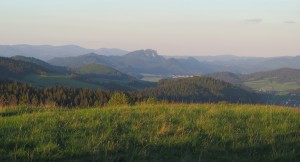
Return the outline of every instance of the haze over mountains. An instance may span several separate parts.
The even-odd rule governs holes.
[[[152,97],[177,101],[195,102],[215,101],[213,102],[225,100],[232,102],[260,102],[260,98],[261,100],[268,103],[285,104],[298,104],[297,99],[292,99],[288,96],[277,98],[277,96],[270,98],[270,95],[282,94],[287,95],[295,92],[300,89],[300,56],[278,57],[271,58],[255,57],[243,57],[228,55],[219,56],[171,57],[167,57],[160,55],[154,50],[150,49],[128,52],[117,49],[88,50],[77,46],[39,46],[17,45],[16,50],[13,45],[2,51],[1,55],[8,56],[14,54],[21,54],[16,56],[6,57],[0,57],[0,79],[6,81],[22,82],[40,88],[59,86],[78,88],[100,88],[104,90],[112,91],[116,90],[130,92],[136,92],[140,91],[137,96]],[[52,58],[46,62],[38,58],[21,56],[27,54],[31,51],[33,55],[46,57],[59,55],[60,57]],[[161,81],[157,83],[148,82],[147,76],[152,76]],[[76,48],[80,48],[79,52],[91,52],[83,54],[72,53]],[[237,94],[242,94],[245,96],[235,96],[234,99],[229,97]],[[25,47],[30,50],[21,51]],[[262,95],[254,93],[259,91]]]
[[[94,49],[88,49],[75,45],[54,46],[50,45],[27,45],[24,44],[20,45],[0,45],[0,56],[10,57],[13,56],[17,55],[21,55],[29,57],[34,57],[45,61],[51,59],[55,57],[63,57],[76,56],[93,52],[94,53],[101,55],[122,55],[127,53],[129,52],[124,50],[118,49],[110,49],[106,48]]]
[[[44,45],[0,45],[0,56],[9,57],[17,55],[22,55],[28,57],[32,57],[47,61],[52,64],[72,67],[92,63],[98,63],[107,65],[113,67],[126,73],[133,72],[138,73],[169,74],[193,74],[195,75],[216,72],[225,71],[236,73],[251,73],[255,72],[273,70],[281,68],[293,68],[300,69],[300,56],[293,56],[271,57],[266,58],[262,57],[244,57],[231,55],[209,56],[162,56],[153,50],[139,50],[131,52],[115,48],[113,49],[104,48],[96,49],[88,49],[73,45],[58,46]]]
[[[203,73],[213,72],[217,70],[215,66],[211,66],[205,62],[201,63],[195,59],[191,57],[186,59],[179,59],[171,58],[167,59],[162,56],[158,55],[156,51],[149,49],[143,50],[134,51],[124,55],[120,56],[110,56],[98,55],[94,53],[78,56],[73,57],[57,58],[52,59],[48,61],[51,64],[60,66],[75,67],[93,63],[104,64],[110,66],[119,70],[126,73],[146,74],[175,75],[199,75]]]
[[[242,57],[230,55],[214,56],[209,56],[171,57],[172,56],[164,57],[160,55],[155,51],[150,49],[146,50],[137,50],[124,55],[112,56],[105,56],[92,53],[71,57],[60,57],[49,60],[48,62],[54,65],[73,67],[91,63],[98,63],[107,65],[113,67],[126,73],[130,72],[139,73],[146,73],[164,75],[197,75],[225,71],[236,73],[251,73],[256,72],[273,70],[281,68],[293,68],[300,69],[300,56],[295,56],[273,57],[269,58],[259,57]]]

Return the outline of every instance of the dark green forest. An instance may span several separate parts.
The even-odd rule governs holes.
[[[0,60],[0,71],[1,75],[0,78],[8,78],[13,76],[14,77],[20,77],[28,74],[29,73],[43,73],[50,72],[45,68],[39,67],[38,65],[26,62],[14,60],[9,58],[1,57]]]
[[[66,107],[94,107],[117,103],[131,105],[142,102],[153,101],[158,101],[178,103],[213,103],[222,102],[237,103],[281,105],[290,106],[300,106],[300,99],[299,90],[291,91],[291,94],[283,95],[265,94],[263,93],[259,94],[225,82],[205,77],[192,77],[194,78],[171,79],[166,79],[159,82],[157,87],[147,88],[143,90],[127,91],[109,91],[100,89],[86,88],[75,88],[59,86],[40,88],[23,83],[0,80],[0,106],[14,106],[19,105],[46,106],[55,107],[53,106]],[[127,98],[122,101],[118,101],[116,96]]]
[[[148,88],[141,92],[145,96],[154,96],[160,99],[171,101],[182,102],[215,102],[224,101],[236,103],[256,103],[260,102],[259,95],[255,93],[242,88],[223,81],[217,80],[207,77],[190,77],[192,78],[170,79],[166,79],[159,82],[157,87]]]
[[[232,85],[228,83],[204,77],[196,77],[192,78],[180,79],[163,80],[159,82],[158,87],[152,88],[148,88],[144,90],[126,92],[118,91],[106,91],[99,89],[77,88],[73,88],[60,86],[41,88],[34,87],[27,84],[7,81],[0,81],[0,102],[2,106],[17,105],[49,106],[72,107],[88,107],[101,106],[114,102],[109,100],[115,97],[112,97],[117,94],[124,94],[127,99],[123,104],[134,104],[137,102],[143,102],[151,98],[157,100],[171,102],[182,102],[189,103],[193,102],[202,103],[210,103],[224,101],[234,103],[257,103],[260,97],[256,94]]]
[[[0,86],[0,102],[1,106],[31,105],[34,106],[52,106],[75,107],[84,107],[99,106],[103,105],[108,102],[109,93],[103,91],[99,89],[75,88],[70,88],[59,86],[48,88],[37,88],[23,83],[11,82],[7,82],[1,81]]]

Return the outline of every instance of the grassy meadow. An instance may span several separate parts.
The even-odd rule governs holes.
[[[0,161],[126,161],[228,161],[300,161],[300,110],[284,107],[256,105],[240,105],[220,103],[221,104],[144,104],[132,106],[122,106],[95,108],[79,109],[55,108],[36,108],[24,107],[4,108],[0,109]]]
[[[143,77],[142,80],[152,82],[158,82],[159,80],[163,79],[163,76],[162,75],[148,74],[142,74]]]
[[[257,90],[263,89],[267,91],[275,91],[279,93],[281,93],[280,92],[284,94],[288,93],[289,90],[296,89],[300,88],[300,82],[287,82],[281,83],[274,81],[271,80],[273,79],[264,79],[262,80],[253,81],[245,82],[244,84],[249,87],[253,89],[259,91]]]

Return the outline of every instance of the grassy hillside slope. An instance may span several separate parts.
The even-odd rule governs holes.
[[[0,110],[0,161],[17,160],[22,161],[26,160],[30,161],[34,160],[43,161],[55,160],[68,161],[300,161],[300,110],[273,106],[245,105],[213,104],[203,104],[199,105],[193,104],[161,104],[159,105],[141,105],[130,107],[125,106],[75,110],[25,108],[5,109]]]
[[[244,81],[244,85],[250,87],[255,90],[269,91],[280,92],[284,94],[291,90],[295,89],[300,88],[300,69],[281,68],[283,69],[272,70],[274,71],[259,72],[246,75],[243,75],[242,78]]]
[[[282,93],[286,93],[290,91],[291,90],[300,88],[300,69],[283,68],[279,69],[270,71],[265,71],[248,74],[236,74],[228,72],[224,72],[214,73],[206,75],[206,76],[225,81],[230,83],[247,86],[254,90],[258,91],[262,91]]]

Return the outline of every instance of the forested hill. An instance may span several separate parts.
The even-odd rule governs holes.
[[[216,79],[225,81],[230,83],[237,84],[243,84],[243,82],[256,81],[260,80],[269,79],[276,82],[300,82],[300,69],[285,68],[281,68],[276,70],[259,72],[255,73],[247,74],[236,74],[228,72],[219,72],[206,75],[208,77],[210,77]]]
[[[87,76],[91,79],[96,78],[102,77],[101,78],[109,79],[128,80],[135,80],[135,78],[119,71],[106,65],[101,64],[97,64],[93,63],[95,64],[89,64],[78,67],[72,69],[72,71],[85,77]]]
[[[244,81],[249,81],[265,79],[272,79],[273,81],[280,82],[287,82],[300,81],[300,69],[284,68],[279,69],[270,71],[259,72],[250,74],[242,75],[241,74],[241,79]]]
[[[12,59],[10,58],[0,57],[0,70],[1,76],[2,78],[19,77],[30,74],[34,73],[36,74],[40,74],[44,73],[53,72],[51,69],[35,64],[29,62]]]
[[[20,61],[34,64],[34,65],[47,69],[47,71],[55,73],[61,73],[59,74],[70,72],[70,70],[64,67],[59,66],[55,66],[48,63],[39,59],[37,59],[33,57],[27,57],[19,55],[14,56],[10,57],[12,59],[18,61]]]
[[[239,74],[237,74],[229,72],[215,72],[217,73],[213,73],[205,75],[206,77],[210,77],[215,79],[224,81],[230,83],[235,84],[239,84],[237,85],[243,84],[243,82],[241,78],[241,75]]]
[[[245,86],[243,87],[249,87],[257,91],[262,91],[280,93],[287,93],[291,90],[300,88],[300,69],[283,68],[275,70],[259,72],[255,73],[247,74],[236,74],[228,72],[222,72],[214,73],[206,75],[207,76],[216,79],[228,82],[233,84]]]
[[[170,79],[162,80],[158,83],[158,87],[152,88],[148,88],[141,92],[141,94],[147,96],[152,96],[161,99],[166,99],[171,101],[184,102],[213,102],[224,101],[238,103],[256,103],[260,101],[259,96],[256,94],[239,87],[223,81],[217,80],[207,77],[194,77],[190,78]]]
[[[128,91],[146,88],[144,87],[154,86],[155,84],[144,81],[140,81],[135,78],[105,65],[95,64],[90,64],[79,67],[74,69],[63,67],[51,65],[41,60],[30,57],[19,56],[15,56],[10,58],[0,57],[0,80],[6,80],[19,82],[29,84],[35,87],[46,87],[61,86],[77,88],[99,88],[107,90],[121,90]]]

